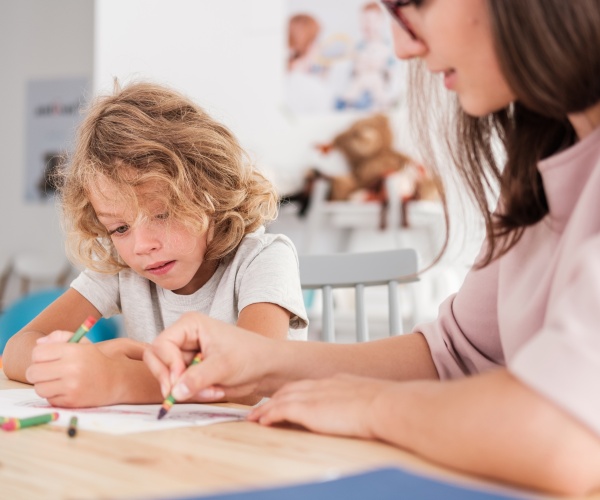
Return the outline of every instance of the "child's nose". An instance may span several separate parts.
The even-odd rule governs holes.
[[[136,254],[146,254],[161,248],[162,244],[158,234],[149,227],[142,225],[135,230],[135,246],[134,250]]]

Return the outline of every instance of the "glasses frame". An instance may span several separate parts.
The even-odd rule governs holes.
[[[411,6],[409,5],[413,4],[417,4],[419,0],[381,0],[382,5],[383,5],[392,17],[411,37],[411,38],[416,39],[416,35],[408,25],[404,17],[399,9],[403,7]]]

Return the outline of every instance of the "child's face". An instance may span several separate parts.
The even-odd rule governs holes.
[[[210,278],[211,272],[207,275],[207,265],[203,266],[207,245],[208,232],[198,236],[176,220],[169,219],[162,203],[152,196],[159,188],[154,184],[147,184],[135,190],[141,207],[148,216],[138,220],[138,214],[132,205],[123,200],[122,194],[116,186],[104,179],[99,179],[96,190],[90,194],[90,201],[100,222],[104,225],[121,259],[135,272],[164,288],[180,294],[190,294],[196,291]]]

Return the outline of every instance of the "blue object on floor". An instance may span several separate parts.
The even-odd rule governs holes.
[[[501,488],[470,487],[411,473],[397,468],[386,467],[378,469],[330,480],[265,489],[258,489],[239,492],[203,496],[169,497],[184,500],[332,500],[362,500],[367,499],[390,500],[522,500],[531,497],[520,491]]]
[[[0,355],[1,355],[8,340],[34,318],[44,309],[67,290],[64,288],[54,288],[50,289],[37,291],[18,299],[7,307],[0,315]],[[94,326],[86,336],[91,342],[97,342],[111,339],[119,336],[119,330],[117,321],[112,318],[101,318]]]

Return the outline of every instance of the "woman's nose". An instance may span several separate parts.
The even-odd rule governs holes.
[[[392,22],[392,31],[394,43],[394,50],[398,58],[405,60],[411,59],[417,57],[421,57],[425,54],[427,49],[425,44],[418,38],[412,36],[396,22]]]

